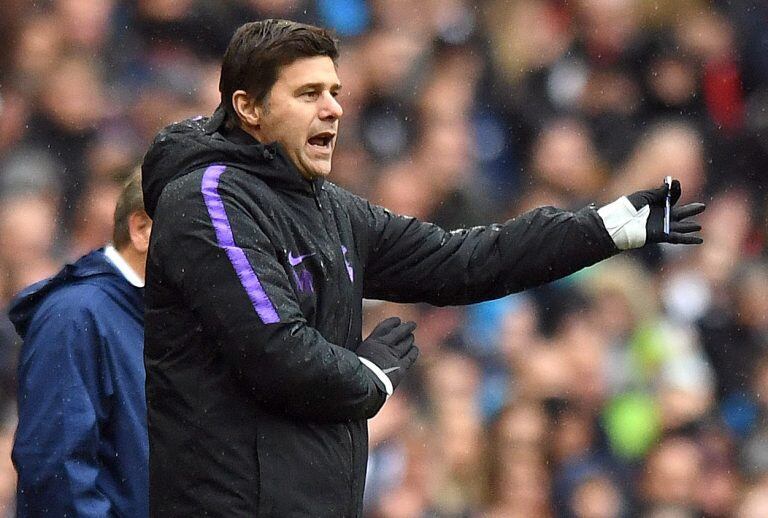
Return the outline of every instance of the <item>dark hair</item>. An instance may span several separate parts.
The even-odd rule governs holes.
[[[143,195],[140,169],[136,169],[126,181],[117,202],[114,214],[113,243],[116,249],[120,250],[131,243],[129,224],[130,216],[135,213],[144,211]]]
[[[338,56],[337,40],[330,31],[314,26],[281,19],[268,19],[244,24],[236,31],[229,44],[223,59],[219,87],[221,94],[221,104],[226,112],[228,125],[235,125],[238,118],[232,103],[232,96],[235,91],[241,89],[247,92],[258,103],[263,102],[277,79],[281,67],[288,65],[298,59],[306,57],[325,56],[329,57],[336,63]]]

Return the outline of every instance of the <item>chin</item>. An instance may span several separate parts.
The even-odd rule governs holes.
[[[323,177],[327,177],[331,172],[331,164],[329,162],[328,164],[318,165],[307,169],[313,178]]]

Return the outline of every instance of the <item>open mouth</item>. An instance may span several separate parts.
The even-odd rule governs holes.
[[[313,136],[308,139],[308,144],[316,148],[330,151],[335,137],[335,133],[331,132],[322,132]]]

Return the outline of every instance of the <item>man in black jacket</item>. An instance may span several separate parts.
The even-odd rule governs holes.
[[[438,304],[465,304],[495,298],[565,276],[625,249],[660,241],[695,243],[701,240],[687,234],[700,228],[684,219],[703,210],[701,203],[674,209],[671,233],[661,232],[665,188],[635,193],[598,210],[591,206],[575,213],[549,208],[536,209],[504,224],[447,232],[434,225],[390,213],[324,180],[328,176],[342,109],[336,99],[340,86],[335,67],[336,43],[323,29],[286,21],[270,20],[243,25],[235,34],[223,61],[220,86],[223,102],[210,119],[200,117],[169,126],[160,133],[146,155],[143,167],[145,205],[154,222],[147,267],[146,361],[150,468],[150,507],[154,516],[360,516],[367,454],[367,419],[374,416],[417,358],[412,334],[415,324],[387,318],[362,342],[362,298]],[[681,191],[678,183],[673,186],[673,203]]]

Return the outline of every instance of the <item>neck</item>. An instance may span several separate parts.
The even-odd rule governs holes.
[[[254,139],[259,142],[264,143],[259,137],[258,131],[255,128],[242,123],[238,124],[239,129],[240,129],[249,135]]]
[[[140,252],[130,245],[122,248],[118,248],[117,251],[133,270],[142,281],[145,281],[145,268],[146,254]]]

